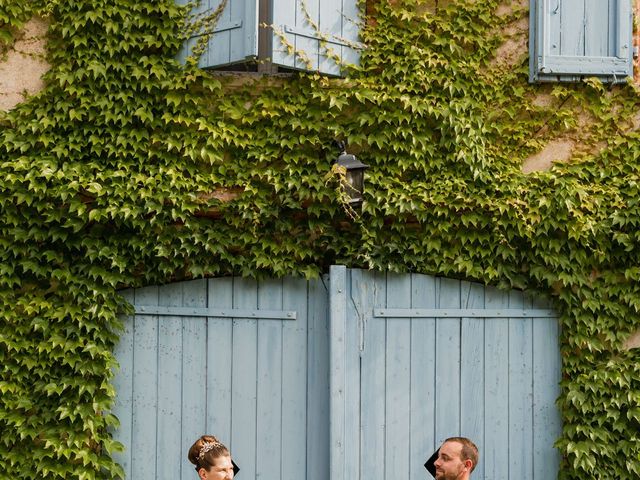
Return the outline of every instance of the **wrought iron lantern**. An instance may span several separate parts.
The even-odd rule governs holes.
[[[342,182],[342,185],[349,199],[349,204],[353,206],[358,206],[363,202],[364,184],[364,172],[369,166],[358,160],[355,155],[347,153],[344,142],[339,142],[341,153],[335,162],[346,170],[345,176]]]

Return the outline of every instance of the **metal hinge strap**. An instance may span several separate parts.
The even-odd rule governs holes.
[[[271,319],[296,320],[296,311],[250,309],[214,308],[179,307],[157,306],[145,306],[135,305],[136,315],[180,316],[193,317],[239,318]]]
[[[492,318],[544,318],[557,317],[557,313],[553,310],[549,309],[374,309],[374,317],[409,318]]]

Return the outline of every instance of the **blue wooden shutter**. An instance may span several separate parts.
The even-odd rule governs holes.
[[[258,19],[257,0],[226,0],[226,4],[220,17],[213,27],[213,31],[202,31],[187,40],[178,55],[178,59],[183,61],[191,54],[199,39],[203,35],[212,33],[208,41],[204,53],[200,56],[199,64],[200,68],[211,68],[245,61],[257,57]],[[201,0],[200,4],[195,7],[192,13],[205,15],[213,13],[221,4],[225,0]],[[180,4],[187,4],[190,0],[176,0]]]
[[[631,0],[530,0],[530,81],[577,81],[584,77],[597,76],[606,82],[622,82],[633,73],[632,22],[632,11]]]
[[[359,14],[357,0],[273,0],[272,11],[272,22],[276,31],[273,36],[272,62],[277,65],[303,70],[316,70],[327,74],[340,75],[341,69],[339,63],[350,64],[358,64],[359,54],[353,46],[358,42]],[[281,36],[285,36],[287,45],[282,42]],[[294,53],[290,52],[290,47],[294,47]]]

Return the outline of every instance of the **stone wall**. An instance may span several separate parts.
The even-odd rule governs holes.
[[[47,22],[39,18],[34,18],[27,23],[13,47],[0,60],[0,110],[10,110],[30,95],[37,93],[45,86],[41,76],[50,68],[45,59]],[[539,152],[522,161],[522,170],[526,173],[549,169],[554,162],[570,161],[577,139],[568,137],[554,140],[547,145]],[[515,67],[528,52],[528,20],[524,19],[516,24],[512,25],[507,33],[507,39],[496,58],[499,63],[511,63]],[[513,6],[526,7],[530,0],[506,1],[497,14],[504,14]],[[426,0],[423,5],[427,11],[445,7],[449,0]],[[640,83],[640,63],[636,59],[635,81]],[[544,103],[547,88],[540,87],[540,101]],[[635,12],[636,18],[640,18],[640,0],[636,0]],[[372,13],[374,9],[372,0],[367,0],[366,5],[368,13]],[[635,33],[635,44],[640,47],[640,30]]]
[[[35,18],[27,23],[13,46],[0,60],[0,110],[10,110],[27,97],[39,91],[45,87],[41,77],[50,68],[45,59],[47,23],[43,19]]]

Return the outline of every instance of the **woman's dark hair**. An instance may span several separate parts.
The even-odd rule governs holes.
[[[196,471],[203,467],[207,472],[214,465],[217,458],[221,456],[228,456],[230,455],[229,451],[225,445],[218,441],[217,437],[210,435],[203,435],[190,447],[188,454],[188,458],[191,463],[195,465]]]

